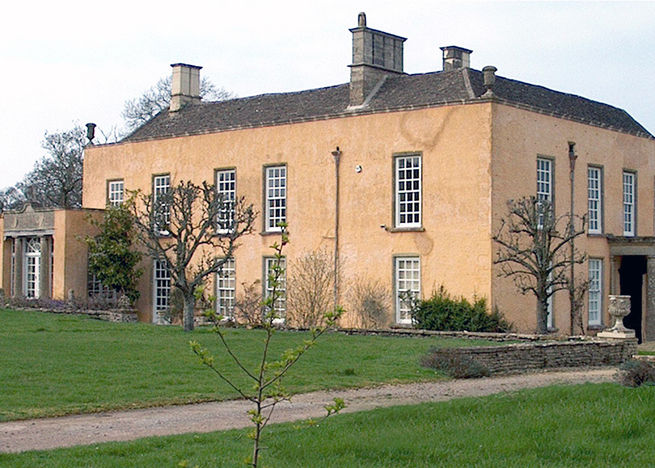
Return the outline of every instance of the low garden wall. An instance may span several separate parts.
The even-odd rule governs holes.
[[[36,308],[11,306],[11,309],[18,310],[37,311],[57,314],[78,315],[85,315],[96,319],[120,323],[134,323],[138,321],[138,319],[136,311],[126,311],[118,309],[110,310],[97,310],[75,309]]]
[[[436,358],[451,359],[455,357],[464,360],[475,362],[488,370],[490,374],[509,374],[544,369],[575,367],[616,366],[631,359],[637,352],[637,339],[631,339],[612,341],[595,340],[555,342],[518,343],[502,346],[469,347],[457,348],[434,348],[428,353]]]
[[[372,329],[343,328],[338,330],[344,334],[357,335],[370,335],[393,336],[434,337],[461,338],[501,342],[516,341],[534,342],[553,341],[553,335],[548,335],[509,333],[479,332],[457,331],[437,331],[408,328]],[[570,337],[571,340],[583,340],[588,339],[587,337]]]

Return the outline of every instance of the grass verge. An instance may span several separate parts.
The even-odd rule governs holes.
[[[655,455],[655,387],[644,386],[632,389],[613,384],[588,384],[575,386],[558,386],[479,398],[458,399],[447,402],[388,408],[366,412],[338,415],[315,427],[298,429],[294,423],[271,426],[265,437],[264,466],[287,467],[311,466],[330,467],[433,467],[437,466],[490,467],[651,466]],[[162,466],[235,467],[241,466],[252,445],[243,429],[223,432],[142,439],[125,443],[110,443],[66,449],[18,454],[0,454],[0,466],[23,467],[41,466],[58,467],[117,467],[121,466],[158,467]]]
[[[227,372],[239,382],[245,383],[238,371],[227,359],[214,334],[209,329],[199,329],[191,333],[183,333],[179,327],[162,327],[145,324],[115,324],[77,316],[0,309],[0,421],[108,410],[236,398],[237,394],[201,365],[188,346],[189,340],[196,340],[213,351],[218,362],[224,361]],[[431,345],[460,346],[489,343],[467,340],[370,336],[348,336],[333,332],[327,335],[293,367],[285,382],[289,391],[296,393],[324,389],[368,386],[388,382],[406,382],[442,378],[433,371],[420,367],[419,358]],[[245,363],[253,365],[260,354],[264,334],[259,330],[232,329],[227,331],[228,338]],[[274,338],[273,351],[277,353],[299,344],[308,334],[300,332],[278,332]]]

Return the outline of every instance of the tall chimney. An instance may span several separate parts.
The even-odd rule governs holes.
[[[456,46],[447,46],[439,48],[443,51],[443,71],[447,71],[457,69],[466,68],[470,68],[470,55],[473,51],[468,49]]]
[[[350,106],[360,106],[364,104],[366,99],[385,76],[403,74],[403,44],[406,38],[366,27],[366,16],[364,12],[358,14],[358,26],[349,30],[352,34],[352,57],[350,89]]]
[[[200,82],[199,71],[203,67],[181,63],[170,64],[173,69],[172,74],[171,99],[170,106],[170,112],[176,112],[189,104],[195,104],[200,102]]]

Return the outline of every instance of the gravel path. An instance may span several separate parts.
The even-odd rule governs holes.
[[[39,450],[112,441],[125,441],[144,437],[199,432],[208,432],[249,426],[250,422],[247,413],[251,405],[243,401],[228,401],[179,406],[164,407],[53,418],[28,420],[0,423],[0,452],[19,452],[29,450]],[[433,401],[443,401],[460,397],[474,397],[556,384],[575,384],[587,382],[605,382],[613,380],[616,368],[596,368],[537,373],[476,379],[392,385],[360,389],[316,392],[294,396],[291,402],[283,402],[277,406],[272,420],[277,423],[319,417],[324,414],[323,406],[332,402],[333,397],[342,397],[348,406],[342,412],[353,412],[382,407]]]

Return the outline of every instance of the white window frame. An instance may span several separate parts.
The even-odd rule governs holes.
[[[218,196],[222,197],[222,205],[217,217],[217,232],[222,233],[230,233],[234,228],[234,222],[236,195],[236,169],[222,169],[215,172],[215,185]]]
[[[120,180],[114,180],[108,181],[108,187],[107,185],[108,195],[108,202],[110,206],[119,206],[123,204],[124,198],[124,182],[121,178]]]
[[[286,257],[282,257],[280,260],[280,265],[284,271],[279,281],[280,283],[278,291],[282,293],[274,305],[276,316],[273,323],[281,323],[285,321],[286,317]],[[276,257],[264,257],[264,297],[267,298],[272,294],[272,286],[270,283],[270,276],[272,272],[272,268],[276,261]]]
[[[23,288],[24,296],[27,298],[39,299],[40,295],[40,269],[42,257],[40,238],[32,237],[34,238],[26,238],[24,242],[24,257]]]
[[[636,172],[623,171],[623,236],[634,236],[636,232]]]
[[[596,258],[590,258],[588,262],[588,278],[589,282],[588,297],[588,326],[598,326],[602,325],[603,299],[603,260]]]
[[[591,234],[602,234],[603,198],[603,184],[602,169],[599,167],[589,166],[587,171],[588,179],[588,232]]]
[[[162,175],[153,176],[152,199],[153,204],[152,208],[154,211],[159,194],[166,194],[170,189],[170,174],[164,174]],[[160,208],[165,211],[164,216],[165,224],[170,224],[170,207],[163,205]],[[157,233],[158,230],[161,235],[169,235],[168,231],[164,229],[160,229],[156,224],[153,228]]]
[[[171,278],[170,269],[167,261],[163,259],[153,259],[153,282],[152,286],[153,298],[153,323],[158,324],[166,323],[166,313],[170,310],[171,288]]]
[[[410,312],[410,305],[401,297],[403,293],[410,292],[413,297],[417,299],[421,296],[421,266],[420,257],[416,256],[398,256],[394,258],[394,283],[395,311],[396,323],[403,324],[411,324],[412,320]]]
[[[228,258],[222,267],[221,271],[216,274],[216,313],[227,319],[234,320],[234,310],[236,299],[236,271],[234,258]]]
[[[400,228],[414,228],[422,226],[422,215],[421,211],[422,197],[422,159],[420,154],[395,156],[394,166],[395,168],[395,227]]]
[[[553,202],[553,184],[554,180],[553,161],[552,159],[542,157],[538,157],[537,160],[537,191],[536,189],[537,200],[544,200]]]
[[[286,165],[280,165],[276,166],[269,166],[265,167],[265,232],[281,232],[281,227],[277,224],[286,221],[287,171]]]

